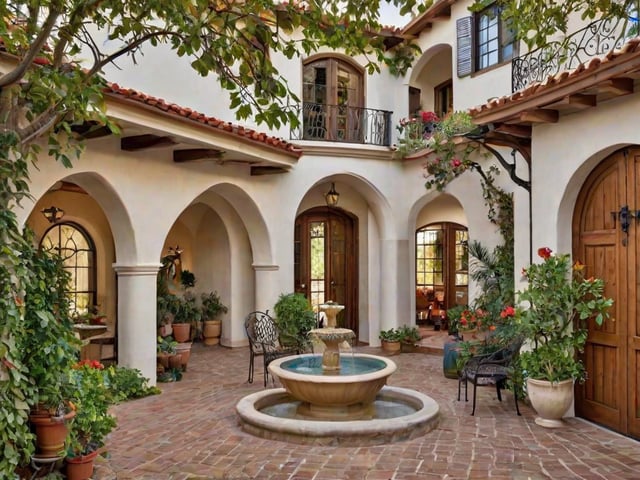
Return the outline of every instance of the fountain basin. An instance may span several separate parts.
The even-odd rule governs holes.
[[[376,445],[412,439],[423,435],[437,427],[439,420],[439,407],[436,401],[430,397],[414,390],[388,386],[384,386],[376,396],[374,403],[383,402],[399,403],[405,413],[389,418],[374,418],[367,420],[355,420],[337,421],[291,418],[272,415],[262,412],[294,400],[283,388],[260,391],[245,397],[238,402],[236,409],[243,429],[249,433],[263,438],[304,444],[327,445],[362,446]]]
[[[366,415],[367,406],[375,400],[377,394],[386,383],[387,379],[397,368],[395,363],[387,358],[364,354],[345,355],[340,359],[344,367],[334,372],[322,371],[322,355],[306,354],[297,356],[280,358],[270,363],[269,368],[270,373],[279,379],[282,385],[291,396],[308,404],[307,409],[309,415],[330,418],[356,417]],[[314,368],[320,373],[313,373]],[[355,365],[351,369],[349,363]]]

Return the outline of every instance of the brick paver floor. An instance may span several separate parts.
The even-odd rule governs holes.
[[[479,390],[479,406],[474,417],[470,416],[471,404],[456,401],[457,382],[442,375],[442,357],[420,353],[404,353],[394,357],[399,369],[390,378],[390,385],[412,388],[433,397],[440,405],[440,426],[433,431],[415,440],[368,447],[331,447],[293,444],[254,437],[241,430],[235,411],[235,403],[242,397],[263,388],[261,375],[257,375],[253,384],[247,384],[248,352],[246,348],[231,349],[195,344],[183,381],[160,385],[163,394],[121,404],[114,409],[119,427],[111,434],[107,447],[111,458],[100,462],[94,475],[95,480],[151,479],[155,480],[254,479],[277,480],[293,479],[308,480],[519,479],[640,479],[640,443],[578,419],[568,419],[566,429],[550,430],[535,425],[532,408],[522,405],[522,417],[516,417],[512,394],[505,393],[502,404],[495,397],[495,389],[484,387]],[[379,349],[365,347],[358,350],[368,353],[382,353]],[[261,363],[255,369],[261,374]]]

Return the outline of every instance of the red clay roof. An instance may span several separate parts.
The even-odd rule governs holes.
[[[122,87],[115,83],[108,83],[108,85],[104,90],[105,96],[120,97],[140,103],[157,109],[162,113],[174,116],[208,126],[214,129],[218,129],[254,142],[260,143],[269,147],[279,149],[299,157],[303,152],[291,143],[276,137],[265,134],[246,127],[221,120],[173,103],[169,103],[162,99],[148,95],[136,90]]]
[[[510,121],[517,115],[529,110],[541,108],[552,105],[566,96],[587,91],[612,80],[627,77],[635,72],[640,72],[640,38],[636,37],[627,41],[619,50],[612,51],[603,57],[593,58],[571,71],[563,71],[549,77],[542,82],[536,82],[523,89],[512,94],[493,99],[482,105],[470,108],[469,112],[479,124],[495,122]]]

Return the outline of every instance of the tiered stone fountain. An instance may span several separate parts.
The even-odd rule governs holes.
[[[354,338],[353,330],[336,327],[336,316],[345,306],[326,304],[319,306],[327,315],[327,326],[310,331],[326,345],[323,354],[308,354],[286,357],[273,361],[269,366],[270,373],[280,381],[284,387],[257,392],[241,399],[236,408],[244,430],[259,436],[301,443],[364,445],[384,443],[416,437],[429,431],[437,426],[439,407],[433,399],[416,391],[395,387],[385,386],[388,378],[398,367],[389,358],[357,353],[341,354],[339,345]]]

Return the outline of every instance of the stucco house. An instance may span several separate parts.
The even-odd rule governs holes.
[[[605,46],[549,71],[540,67],[550,56],[536,57],[514,41],[495,6],[471,15],[468,1],[439,0],[423,15],[391,33],[396,39],[416,41],[423,51],[404,78],[364,72],[363,60],[324,50],[304,59],[278,59],[280,70],[290,72],[289,83],[301,98],[301,128],[295,131],[236,124],[228,110],[225,95],[212,80],[194,76],[183,62],[160,49],[149,49],[138,64],[105,72],[111,88],[105,93],[109,116],[122,128],[121,137],[93,132],[86,137],[86,149],[71,170],[46,160],[30,173],[33,204],[24,203],[19,218],[35,230],[38,239],[65,245],[80,260],[74,265],[79,299],[102,307],[117,338],[119,363],[139,368],[145,376],[156,379],[156,278],[161,259],[171,247],[180,246],[182,266],[196,274],[198,291],[218,291],[229,310],[223,318],[221,345],[232,348],[248,345],[242,325],[248,311],[270,309],[282,292],[301,291],[316,304],[330,299],[345,304],[343,324],[356,332],[358,341],[376,346],[380,330],[421,321],[426,307],[420,293],[429,290],[442,309],[472,301],[475,287],[468,280],[464,247],[469,239],[478,239],[490,248],[501,241],[494,225],[489,222],[479,182],[472,174],[463,174],[441,192],[424,189],[424,156],[394,159],[395,124],[419,109],[438,113],[469,109],[477,123],[486,127],[484,141],[508,160],[529,188],[514,183],[506,172],[498,178],[501,186],[515,195],[515,278],[541,245],[579,258],[593,275],[607,279],[606,294],[615,299],[615,311],[604,326],[591,334],[586,354],[589,379],[579,390],[575,413],[628,435],[640,437],[639,383],[640,325],[637,319],[640,199],[636,180],[640,138],[635,123],[640,96],[635,90],[640,70],[640,41],[620,34],[612,54]],[[53,205],[65,213],[52,224],[40,212]],[[337,205],[328,206],[325,195],[332,189],[340,195]],[[478,163],[497,163],[493,155],[478,157]]]

